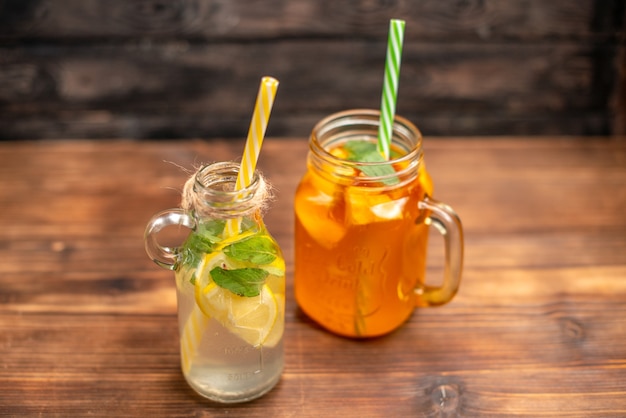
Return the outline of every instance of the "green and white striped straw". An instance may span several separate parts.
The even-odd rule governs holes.
[[[379,129],[378,136],[378,150],[383,156],[385,160],[389,160],[393,124],[395,115],[399,78],[405,23],[403,20],[391,19],[389,27],[388,44],[385,65]]]

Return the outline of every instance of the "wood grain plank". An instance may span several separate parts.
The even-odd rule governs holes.
[[[0,137],[6,139],[45,138],[145,138],[246,137],[253,100],[261,74],[270,74],[282,81],[268,133],[272,136],[306,137],[316,121],[333,112],[350,108],[375,108],[379,107],[385,45],[384,41],[351,40],[321,41],[285,40],[277,44],[263,43],[196,45],[190,44],[139,46],[52,46],[30,49],[1,49],[0,92]],[[417,42],[405,44],[397,112],[413,120],[427,135],[530,134],[608,134],[612,125],[610,96],[617,83],[617,74],[596,78],[597,59],[612,63],[618,47],[569,44],[516,45],[492,44],[478,47],[467,43],[442,47]]]
[[[553,316],[554,326],[530,315],[520,321],[517,314],[494,322],[492,312],[451,326],[461,318],[426,314],[419,326],[413,322],[389,337],[362,342],[335,337],[312,328],[288,326],[287,364],[282,382],[270,395],[256,402],[230,409],[202,401],[188,389],[178,369],[175,319],[173,315],[133,315],[129,316],[25,314],[9,317],[11,325],[2,322],[2,347],[11,349],[11,364],[3,357],[3,381],[6,388],[0,396],[0,403],[5,411],[16,414],[49,413],[79,415],[89,412],[97,414],[99,409],[131,414],[152,412],[167,415],[177,407],[179,413],[189,413],[200,408],[262,415],[270,404],[278,416],[307,416],[336,408],[351,416],[377,416],[385,409],[394,414],[422,414],[432,408],[442,407],[463,415],[591,414],[618,413],[623,407],[622,397],[626,391],[621,380],[626,372],[623,362],[626,346],[612,344],[613,351],[606,352],[609,341],[624,341],[624,329],[617,335],[607,334],[614,326],[581,335],[573,331],[568,318]],[[26,394],[39,391],[44,384],[50,395],[31,403],[9,403],[17,399],[32,399]],[[591,310],[601,317],[586,318],[600,325],[609,315],[605,309]],[[365,366],[360,359],[376,354],[376,361]],[[162,394],[157,401],[150,395],[154,392]],[[303,341],[316,341],[315,345],[304,345]],[[48,378],[41,379],[44,369]],[[332,357],[328,353],[344,353]],[[124,396],[129,387],[135,389]],[[600,357],[603,364],[594,364]]]
[[[435,195],[441,200],[449,203],[461,214],[465,224],[474,231],[493,233],[497,231],[526,231],[535,233],[549,230],[563,234],[573,230],[592,228],[599,233],[622,232],[624,227],[622,212],[626,199],[626,192],[621,185],[625,184],[626,148],[622,141],[568,141],[565,137],[552,144],[527,138],[515,143],[504,144],[495,138],[491,141],[450,142],[427,138],[425,160],[435,184]],[[475,206],[475,202],[481,202],[479,211],[469,209]],[[606,145],[611,151],[600,151]],[[463,175],[456,170],[462,166]],[[490,186],[482,186],[487,181]]]
[[[69,0],[59,4],[37,0],[5,1],[0,4],[0,139],[71,138],[151,138],[244,137],[250,115],[248,98],[263,74],[275,75],[283,82],[269,134],[276,136],[304,136],[315,122],[333,111],[356,107],[378,107],[388,19],[400,17],[407,21],[399,110],[401,114],[420,121],[421,128],[430,135],[534,135],[541,134],[606,135],[623,132],[624,39],[626,8],[621,0],[552,1],[454,0],[412,2],[328,1],[297,3],[281,0],[260,2],[212,0],[144,1]]]
[[[172,273],[154,266],[143,252],[142,233],[148,215],[177,202],[177,191],[187,175],[177,165],[189,168],[201,160],[238,158],[243,141],[182,141],[141,143],[129,141],[57,141],[0,143],[0,296],[0,412],[8,416],[240,416],[315,417],[320,416],[558,416],[589,417],[620,416],[626,413],[626,232],[626,194],[626,142],[618,139],[530,138],[506,139],[426,138],[425,161],[435,181],[437,197],[455,206],[466,227],[466,260],[462,287],[452,303],[438,308],[418,310],[399,330],[382,338],[360,341],[337,337],[320,329],[298,309],[292,296],[286,298],[286,367],[281,383],[264,398],[231,408],[205,401],[188,388],[178,368],[176,305]],[[293,274],[291,198],[304,167],[306,140],[296,139],[266,140],[260,163],[280,192],[271,212],[271,228],[287,249],[288,278]],[[429,273],[436,277],[441,273],[441,256],[434,253]],[[293,282],[287,281],[287,295],[293,295]]]
[[[66,1],[62,4],[29,0],[20,2],[20,7],[3,2],[0,38],[44,38],[57,41],[79,40],[93,38],[122,39],[146,36],[203,39],[272,39],[277,37],[386,36],[387,22],[391,17],[402,17],[408,24],[407,38],[441,42],[455,40],[509,40],[535,41],[539,39],[596,39],[613,37],[615,20],[610,18],[620,11],[620,2],[584,0],[575,4],[565,1],[544,2],[539,0],[512,2],[497,0],[455,2],[451,0],[440,1],[375,3],[364,0],[348,2],[322,1],[295,4],[289,1],[277,0],[262,2],[195,0],[165,2],[153,1],[131,2],[116,0]]]

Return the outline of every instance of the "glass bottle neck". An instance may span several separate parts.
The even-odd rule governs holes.
[[[182,208],[189,212],[199,221],[203,218],[218,219],[228,219],[242,217],[249,217],[253,215],[258,215],[266,203],[268,196],[268,188],[263,178],[255,171],[250,185],[235,191],[236,182],[239,171],[239,165],[233,162],[220,162],[204,166],[184,185]]]

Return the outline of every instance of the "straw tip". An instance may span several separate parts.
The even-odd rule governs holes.
[[[405,21],[401,19],[391,19],[390,22],[391,25],[394,25],[399,26],[403,28],[405,27]]]
[[[280,82],[276,79],[270,76],[265,76],[263,77],[262,78],[262,83],[266,85],[277,86],[279,83]]]

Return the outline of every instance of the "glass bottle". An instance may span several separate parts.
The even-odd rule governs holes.
[[[202,167],[186,184],[181,209],[170,209],[157,214],[148,223],[145,235],[145,244],[148,255],[160,266],[175,271],[182,372],[189,385],[200,394],[215,401],[227,403],[248,401],[263,395],[279,381],[284,364],[283,343],[285,292],[285,264],[281,250],[266,228],[261,214],[267,201],[268,188],[263,178],[256,171],[249,187],[236,191],[234,187],[239,169],[237,163],[221,162]],[[179,247],[174,248],[162,246],[156,241],[158,232],[171,225],[188,227],[191,231],[185,242]]]

